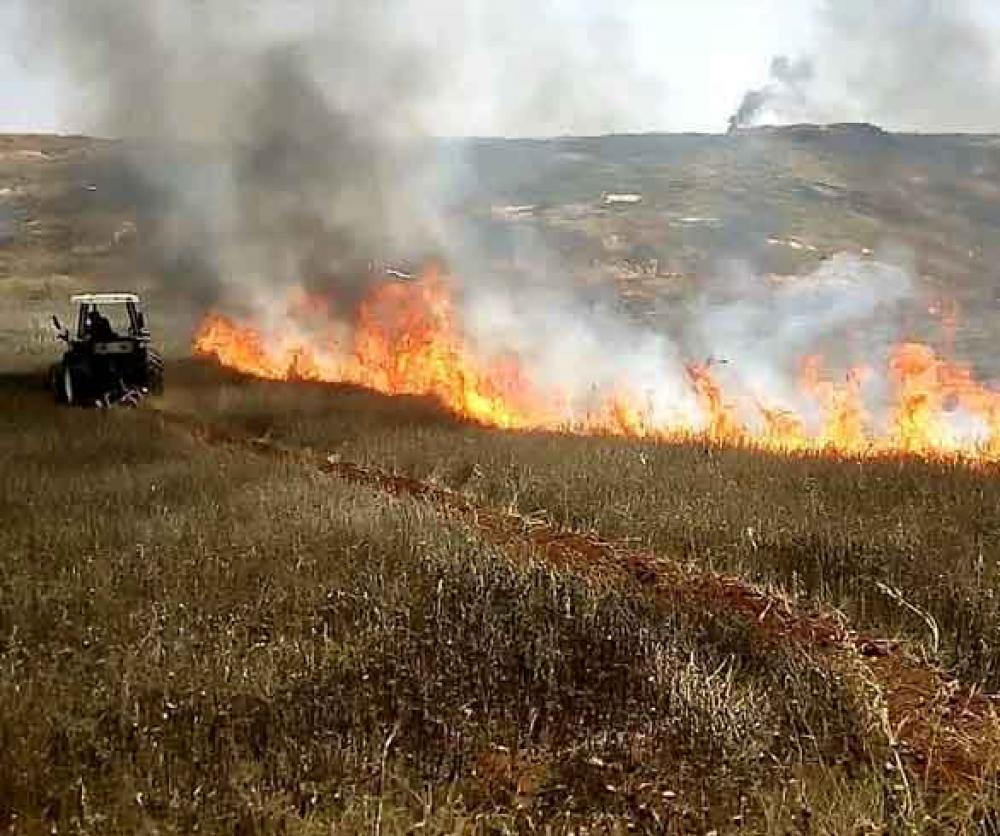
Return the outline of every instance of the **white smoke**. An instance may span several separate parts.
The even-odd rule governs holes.
[[[466,291],[463,320],[475,350],[488,356],[512,355],[520,360],[538,392],[568,399],[568,420],[582,420],[619,394],[643,409],[646,419],[658,426],[690,426],[698,423],[701,411],[686,374],[680,348],[668,335],[638,326],[604,300],[583,301],[567,284],[538,288],[522,288],[514,294],[504,284],[478,283]]]
[[[760,424],[760,406],[819,418],[815,404],[797,382],[802,358],[820,351],[834,381],[856,366],[876,363],[884,370],[892,346],[900,339],[901,308],[914,298],[916,287],[902,255],[890,250],[883,261],[845,253],[834,256],[809,275],[778,281],[757,275],[742,266],[732,266],[707,279],[693,301],[685,304],[686,334],[672,336],[635,323],[605,300],[584,301],[565,284],[523,289],[513,295],[504,284],[478,283],[466,292],[464,322],[474,344],[485,355],[511,353],[522,360],[537,388],[569,394],[575,417],[619,393],[645,412],[644,418],[657,428],[702,426],[706,416],[696,396],[686,365],[688,361],[707,362],[742,421],[750,428]],[[890,396],[884,380],[875,379],[866,395],[884,423]]]
[[[716,375],[727,391],[741,393],[751,402],[808,415],[814,406],[798,384],[799,363],[808,355],[821,353],[834,380],[841,379],[848,369],[872,363],[884,370],[892,346],[900,340],[901,308],[913,299],[917,288],[901,254],[889,251],[887,260],[875,260],[844,253],[832,257],[811,274],[776,283],[742,270],[706,290],[691,312],[695,344],[720,362]],[[872,404],[884,413],[889,393],[882,389],[868,393]],[[876,377],[872,382],[877,388],[883,381]],[[742,417],[752,421],[752,412]]]

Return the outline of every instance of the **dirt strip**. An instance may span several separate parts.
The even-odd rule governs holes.
[[[235,444],[269,455],[288,457],[332,475],[393,496],[415,498],[470,526],[487,540],[503,547],[525,549],[556,567],[567,568],[595,580],[634,583],[677,605],[744,618],[760,639],[794,643],[840,669],[847,665],[862,665],[868,681],[878,689],[885,709],[885,734],[912,770],[930,783],[944,787],[995,786],[1000,778],[1000,702],[956,681],[938,669],[915,657],[901,643],[851,631],[843,618],[829,611],[803,609],[777,593],[765,591],[737,577],[688,568],[674,561],[590,534],[581,534],[513,514],[475,505],[460,493],[438,485],[251,437],[183,415],[159,413],[165,424],[180,427],[206,442]]]

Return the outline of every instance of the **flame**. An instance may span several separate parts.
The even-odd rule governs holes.
[[[850,368],[841,380],[830,379],[819,356],[804,357],[800,364],[797,405],[771,403],[759,393],[729,393],[712,362],[688,364],[686,378],[700,415],[658,414],[646,396],[623,385],[602,393],[582,411],[566,392],[536,383],[518,356],[482,356],[465,337],[448,277],[431,269],[415,281],[379,284],[360,304],[352,328],[343,327],[324,299],[295,290],[274,324],[239,322],[218,314],[206,315],[195,337],[194,350],[240,372],[268,380],[299,380],[356,384],[385,394],[432,396],[455,414],[484,425],[507,429],[536,429],[608,434],[669,440],[698,437],[726,444],[749,445],[782,452],[807,451],[856,455],[910,454],[1000,460],[1000,393],[978,382],[968,367],[946,361],[926,344],[904,343],[893,347],[881,379],[871,367]],[[873,381],[891,400],[880,425],[865,401],[866,386]]]
[[[893,439],[900,450],[921,454],[940,452],[962,452],[967,446],[963,435],[955,431],[954,422],[946,420],[949,415],[961,411],[967,420],[976,423],[980,441],[977,452],[990,458],[1000,458],[1000,393],[977,383],[969,367],[942,360],[928,346],[916,343],[905,343],[895,347],[889,365],[898,391],[893,423]]]
[[[799,382],[802,389],[813,396],[818,403],[823,416],[822,428],[817,439],[820,446],[854,454],[864,452],[869,446],[868,427],[871,421],[862,399],[862,385],[870,375],[869,370],[863,367],[856,367],[849,369],[842,384],[837,385],[823,376],[822,358],[811,354],[802,361]]]
[[[707,419],[705,433],[711,438],[727,442],[736,442],[745,434],[745,430],[736,415],[736,406],[726,401],[721,387],[713,375],[710,363],[689,364],[687,368],[688,374]]]

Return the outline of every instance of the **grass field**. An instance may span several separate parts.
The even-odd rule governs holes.
[[[0,696],[0,816],[17,832],[61,831],[356,832],[515,832],[527,829],[676,832],[883,832],[909,829],[993,827],[991,777],[942,779],[901,757],[860,656],[834,665],[802,642],[765,640],[743,619],[716,606],[679,604],[628,582],[602,582],[516,545],[492,543],[480,530],[423,502],[351,485],[297,459],[259,454],[250,446],[206,440],[160,417],[175,413],[283,445],[379,466],[455,488],[481,505],[643,546],[692,565],[737,571],[775,587],[802,606],[838,607],[857,627],[905,640],[914,654],[931,654],[931,622],[938,636],[937,658],[968,681],[995,688],[997,616],[992,594],[997,551],[997,475],[917,462],[851,463],[778,459],[747,451],[640,445],[611,440],[508,435],[460,425],[431,405],[349,390],[257,383],[190,363],[176,365],[164,400],[137,411],[57,411],[29,374],[5,378],[0,451],[2,682]]]

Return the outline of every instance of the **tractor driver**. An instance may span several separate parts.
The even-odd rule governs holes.
[[[117,339],[117,335],[113,329],[108,319],[101,314],[99,310],[95,308],[89,315],[88,320],[89,331],[92,339],[96,341],[109,341]]]

